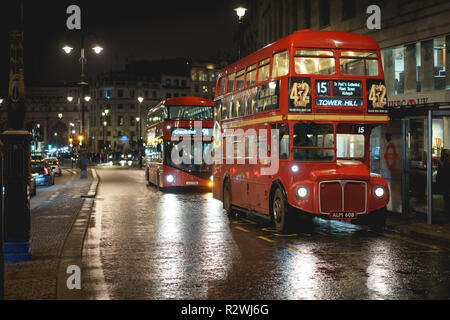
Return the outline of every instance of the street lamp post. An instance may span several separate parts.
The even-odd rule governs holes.
[[[138,97],[139,104],[138,109],[138,116],[136,119],[137,127],[138,125],[137,132],[137,142],[139,161],[139,167],[142,168],[142,154],[141,149],[142,147],[140,130],[141,124],[140,125],[141,113],[141,105],[144,100],[144,98],[142,97]]]
[[[245,16],[246,12],[248,9],[244,7],[240,6],[234,9],[237,15],[239,20],[238,31],[238,59],[242,58],[241,57],[241,53],[242,37],[242,25],[243,17]]]
[[[79,59],[81,66],[80,82],[79,83],[81,90],[78,101],[80,105],[81,112],[81,116],[80,137],[84,138],[86,137],[84,122],[85,124],[85,102],[89,102],[91,98],[87,94],[87,88],[88,84],[85,80],[85,68],[87,60],[85,53],[85,37],[83,33],[81,35],[81,42],[80,57]],[[84,146],[80,146],[79,152],[80,154],[80,158],[81,178],[87,178],[87,150]],[[91,49],[98,55],[103,51],[103,48],[97,45]],[[67,45],[62,48],[66,54],[70,54],[73,50],[73,48]],[[68,97],[69,102],[70,102],[69,98],[72,98]],[[83,99],[80,98],[83,97]]]

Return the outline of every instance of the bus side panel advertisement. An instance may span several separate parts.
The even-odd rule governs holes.
[[[368,79],[366,83],[367,93],[367,113],[388,113],[387,106],[386,90],[385,81],[382,79]]]
[[[311,94],[311,79],[307,77],[290,77],[289,80],[289,97],[288,101],[289,112],[312,113]]]

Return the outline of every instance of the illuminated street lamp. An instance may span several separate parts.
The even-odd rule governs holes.
[[[89,96],[85,96],[84,99],[87,103],[88,102],[91,100],[91,97]]]
[[[67,98],[68,102],[72,102],[73,101],[73,97],[72,96],[68,96]]]
[[[96,45],[96,46],[92,48],[93,50],[96,54],[100,54],[103,50],[104,49],[100,46]]]
[[[4,100],[3,98],[0,98],[0,104],[1,106]]]
[[[241,53],[242,35],[242,21],[244,16],[245,16],[247,9],[247,8],[240,6],[234,9],[238,17],[239,21],[239,28],[238,33],[239,37],[238,42],[238,59],[242,58],[241,57]]]
[[[62,113],[58,113],[58,118],[61,120],[63,118],[63,114]]]
[[[70,54],[72,52],[73,48],[67,45],[62,48],[65,52],[66,54]]]
[[[138,103],[142,103],[144,99],[144,98],[140,96],[141,97],[139,97],[136,99],[140,102]]]
[[[236,13],[239,19],[239,22],[241,22],[241,21],[245,15],[247,10],[248,10],[247,8],[240,6],[239,7],[234,9],[235,12],[236,10]]]

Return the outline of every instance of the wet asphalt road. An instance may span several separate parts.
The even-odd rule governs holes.
[[[145,185],[143,170],[102,169],[97,171],[101,181],[84,251],[83,266],[83,289],[87,299],[277,299],[450,299],[449,252],[437,246],[385,233],[377,233],[363,226],[316,219],[313,230],[293,235],[279,235],[265,222],[255,217],[241,217],[230,221],[222,210],[222,202],[213,199],[210,192],[193,192],[163,193]]]

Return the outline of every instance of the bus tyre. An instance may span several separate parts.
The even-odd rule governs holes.
[[[387,214],[386,207],[384,207],[369,214],[368,224],[370,228],[376,231],[381,231],[385,226],[386,218]]]
[[[232,201],[231,184],[229,180],[228,179],[224,181],[223,190],[223,207],[225,210],[229,218],[233,218],[234,217],[236,213],[234,209],[232,207]]]
[[[288,233],[292,227],[292,214],[289,209],[289,206],[285,197],[282,191],[278,186],[274,193],[272,204],[271,213],[274,223],[276,231],[280,233]]]

